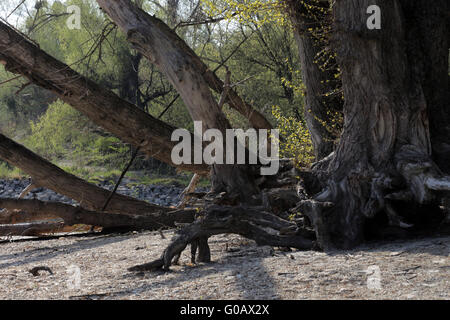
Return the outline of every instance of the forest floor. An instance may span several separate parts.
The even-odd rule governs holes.
[[[126,268],[158,258],[174,231],[164,231],[164,240],[159,232],[130,233],[123,235],[112,235],[66,236],[48,240],[14,241],[5,240],[0,242],[0,299],[233,299],[450,299],[450,236],[367,244],[350,251],[317,252],[307,251],[284,252],[276,248],[256,246],[253,242],[236,235],[222,235],[211,238],[210,243],[213,263],[207,264],[191,265],[188,250],[183,253],[179,266],[173,266],[170,273],[131,273]],[[35,277],[29,272],[33,267],[49,267],[53,274],[42,271]]]

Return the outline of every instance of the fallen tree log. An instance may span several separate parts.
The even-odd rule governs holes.
[[[181,223],[188,223],[193,221],[195,210],[177,210],[170,212],[161,212],[157,214],[149,215],[134,215],[104,212],[99,212],[87,210],[83,208],[55,202],[45,202],[38,200],[10,199],[0,199],[0,208],[4,208],[8,210],[0,214],[0,224],[11,224],[19,222],[22,223],[39,220],[60,218],[64,221],[63,226],[71,226],[81,224],[86,225],[99,226],[105,228],[124,228],[138,230],[152,230],[166,228],[173,225],[174,221]]]
[[[205,210],[207,212],[193,223],[186,226],[177,232],[169,245],[164,251],[161,258],[152,262],[130,268],[129,271],[153,271],[162,269],[167,271],[172,263],[177,260],[180,253],[185,249],[188,244],[194,244],[195,250],[199,240],[203,240],[203,252],[209,252],[207,245],[204,241],[214,235],[228,233],[235,233],[256,241],[257,245],[265,245],[296,248],[302,250],[310,250],[316,247],[314,239],[308,238],[298,226],[294,223],[280,218],[270,213],[262,211],[257,208],[245,207],[213,206]]]
[[[4,23],[0,21],[0,61],[8,72],[23,75],[32,83],[42,87],[54,93],[64,101],[85,115],[92,121],[118,137],[125,142],[138,147],[149,156],[181,169],[204,175],[209,173],[210,167],[205,164],[183,164],[177,165],[172,162],[171,151],[177,143],[171,141],[171,135],[176,128],[151,116],[132,104],[122,99],[111,91],[100,86],[76,72],[67,65],[54,58],[46,53],[19,33]]]
[[[66,172],[23,146],[0,134],[0,158],[17,167],[32,177],[33,184],[40,187],[45,187],[79,202],[82,207],[91,210],[101,210],[106,200],[110,196],[110,191],[96,186]],[[162,211],[167,212],[173,209],[158,206],[120,194],[115,194],[109,203],[107,212],[113,212],[127,214],[150,214],[154,212]]]

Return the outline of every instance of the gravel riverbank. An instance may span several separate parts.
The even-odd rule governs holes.
[[[172,206],[177,204],[180,200],[180,196],[184,188],[183,186],[155,185],[134,185],[129,181],[125,180],[119,188],[117,193],[133,197],[163,206]],[[30,179],[11,179],[13,180],[0,179],[0,198],[17,198],[20,194],[30,183]],[[64,196],[44,188],[37,188],[28,194],[24,199],[36,199],[44,201],[48,201],[61,202],[71,204],[75,204],[76,202]],[[106,180],[98,184],[99,186],[109,190],[113,189],[114,185]],[[197,191],[202,192],[207,191],[207,188],[198,188]]]

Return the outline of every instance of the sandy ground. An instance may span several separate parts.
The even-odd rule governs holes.
[[[74,236],[48,240],[11,242],[7,240],[0,242],[0,299],[224,299],[450,299],[450,237],[440,237],[366,245],[351,251],[322,252],[300,251],[285,252],[269,247],[258,247],[252,242],[235,235],[224,235],[213,237],[210,241],[213,263],[193,266],[189,264],[189,250],[185,251],[180,260],[180,266],[174,266],[170,273],[132,273],[127,271],[128,267],[157,259],[174,232],[166,231],[164,240],[159,233],[146,232],[123,235],[93,236],[86,237]],[[53,274],[43,271],[34,277],[28,270],[40,266],[49,267]]]

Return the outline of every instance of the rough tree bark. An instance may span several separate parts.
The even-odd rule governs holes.
[[[114,0],[110,1],[98,0],[99,5],[127,36],[128,41],[140,52],[163,72],[179,93],[194,121],[202,121],[206,129],[219,129],[225,137],[225,130],[232,128],[210,90],[210,86],[215,87],[219,90],[223,90],[224,85],[212,72],[208,71],[206,66],[181,38],[162,21],[148,14],[136,6],[130,0]],[[250,196],[259,193],[254,181],[254,175],[250,166],[240,165],[217,165],[212,165],[212,192],[220,192],[224,191],[241,196],[242,201],[250,201]],[[237,105],[242,113],[249,116],[252,125],[258,128],[270,126],[262,115],[253,109],[249,110],[250,106],[244,103]],[[232,90],[229,90],[228,95],[233,102]]]
[[[0,21],[0,61],[7,71],[25,76],[32,83],[49,90],[76,109],[84,114],[92,121],[126,142],[138,147],[149,156],[184,170],[190,171],[204,175],[208,174],[210,167],[204,164],[186,164],[176,165],[171,162],[171,151],[176,143],[171,141],[171,135],[176,128],[161,121],[144,112],[132,104],[122,99],[114,93],[101,87],[95,83],[77,73],[68,66],[47,54],[32,43],[22,35]]]
[[[334,41],[339,65],[342,71],[342,80],[345,99],[344,110],[345,120],[344,129],[336,154],[329,165],[330,178],[325,189],[312,200],[302,201],[303,209],[313,223],[316,230],[318,241],[325,247],[335,246],[349,248],[364,240],[364,227],[368,220],[380,214],[386,215],[390,223],[397,226],[407,226],[419,212],[420,205],[436,201],[434,190],[450,190],[450,178],[441,175],[431,158],[431,144],[429,130],[428,109],[433,101],[428,101],[420,78],[412,62],[416,59],[425,60],[431,56],[412,51],[407,40],[415,36],[404,21],[409,12],[397,0],[341,0],[334,3]],[[373,30],[367,28],[367,8],[375,3],[382,9],[382,28]],[[410,2],[410,10],[420,10],[419,1]],[[437,26],[430,22],[427,32],[432,34]],[[431,46],[424,51],[434,51]],[[428,15],[422,19],[432,19]]]
[[[333,53],[328,46],[326,33],[324,29],[331,24],[329,1],[305,0],[284,0],[288,8],[288,12],[294,27],[294,34],[299,50],[303,82],[306,88],[305,93],[305,100],[304,115],[313,143],[317,162],[332,153],[338,136],[326,127],[324,123],[330,124],[334,113],[342,111],[343,101],[339,92],[340,82],[337,78],[338,70]],[[319,59],[325,57],[326,66],[320,66],[325,62]]]

